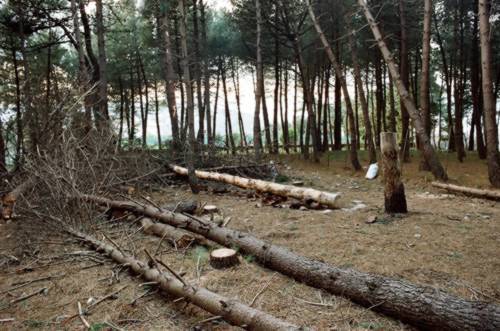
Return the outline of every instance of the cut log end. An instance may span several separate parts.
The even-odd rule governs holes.
[[[217,249],[213,251],[210,255],[210,265],[216,269],[222,269],[231,267],[239,264],[239,259],[236,251],[232,249],[224,248],[220,248],[222,249]]]

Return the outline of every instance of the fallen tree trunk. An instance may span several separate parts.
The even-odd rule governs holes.
[[[156,268],[149,268],[147,263],[138,260],[130,256],[125,255],[116,248],[99,241],[91,236],[75,231],[69,230],[68,232],[91,246],[97,251],[105,254],[115,261],[123,265],[127,265],[132,271],[142,276],[145,280],[158,283],[158,287],[171,295],[185,300],[215,315],[219,316],[229,323],[246,329],[255,330],[305,330],[301,328],[266,313],[250,307],[236,300],[227,298],[210,291],[204,288],[194,286],[187,284],[178,276],[173,277],[161,272]],[[154,266],[157,261],[152,261]]]
[[[97,196],[83,195],[81,199],[97,204],[126,209],[158,220],[173,226],[182,228],[201,235],[217,243],[227,247],[238,247],[240,252],[253,255],[262,265],[314,287],[323,289],[333,294],[343,296],[361,305],[416,326],[426,328],[445,330],[500,330],[500,306],[491,303],[465,300],[432,287],[415,285],[406,281],[362,272],[347,268],[340,268],[296,254],[283,247],[273,245],[246,233],[219,226],[211,222],[179,214],[149,206],[144,206],[131,202],[114,201]]]
[[[145,233],[149,234],[153,234],[159,237],[163,238],[173,246],[182,249],[190,246],[194,244],[205,246],[209,246],[208,240],[204,237],[166,224],[160,223],[154,223],[151,219],[147,218],[143,218],[141,221],[141,225]]]
[[[438,182],[432,182],[432,186],[447,190],[454,193],[460,193],[480,198],[496,200],[500,200],[500,190],[490,190],[480,189],[449,184],[442,183]]]
[[[251,179],[220,173],[197,170],[195,173],[198,178],[206,180],[221,182],[247,189],[252,189],[261,192],[266,192],[281,196],[290,197],[308,202],[314,201],[331,208],[338,208],[337,204],[340,194],[321,191],[310,188],[303,188],[290,185],[286,185],[255,179]],[[188,170],[180,166],[170,165],[170,168],[176,173],[180,175],[187,176]]]

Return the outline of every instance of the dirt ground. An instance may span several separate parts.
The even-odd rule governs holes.
[[[197,198],[200,203],[209,203],[218,206],[221,220],[231,216],[229,227],[249,232],[274,244],[285,246],[297,253],[336,265],[408,280],[415,283],[429,285],[468,299],[500,302],[500,203],[453,195],[431,187],[432,175],[418,171],[418,158],[403,166],[409,214],[392,216],[383,214],[383,189],[379,180],[366,181],[361,173],[354,173],[350,170],[344,153],[325,156],[319,166],[290,156],[281,156],[278,160],[280,171],[291,180],[302,180],[306,186],[342,193],[342,209],[332,211],[298,210],[268,206],[243,194],[202,192]],[[85,309],[88,303],[121,289],[114,297],[97,305],[86,318],[93,330],[125,329],[130,330],[236,330],[221,321],[199,322],[211,317],[208,313],[194,307],[161,295],[155,288],[104,257],[62,237],[38,238],[26,235],[19,221],[0,225],[0,330],[42,329],[47,330],[84,330],[83,322],[78,318],[78,301]],[[321,330],[411,330],[409,326],[351,303],[347,300],[296,282],[289,278],[256,265],[251,256],[242,256],[240,265],[224,271],[213,269],[207,262],[208,251],[201,247],[178,251],[163,242],[160,248],[162,260],[189,281],[226,296],[250,303],[261,289],[265,289],[253,306],[292,322]],[[145,259],[143,248],[156,251],[160,238],[144,235],[134,223],[120,222],[105,230],[122,248],[136,253],[138,258]],[[453,183],[488,188],[486,165],[472,155],[461,165],[451,155],[441,155]],[[166,187],[163,192],[148,193],[152,200],[159,204],[193,198],[187,186]],[[18,289],[9,290],[21,282],[35,280],[47,276],[57,276],[51,279],[34,282]],[[39,291],[43,292],[21,302],[9,305],[10,301]],[[366,220],[374,216],[379,217],[376,223],[367,225]]]

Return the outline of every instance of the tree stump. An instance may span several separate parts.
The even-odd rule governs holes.
[[[398,155],[397,137],[396,133],[388,132],[383,132],[381,135],[381,150],[383,177],[384,182],[385,212],[388,213],[407,213],[407,206],[404,187],[403,183],[401,181],[401,173]]]
[[[211,252],[210,257],[210,263],[213,268],[219,269],[228,268],[239,264],[239,261],[237,253],[235,250],[226,248],[221,248],[215,250]]]

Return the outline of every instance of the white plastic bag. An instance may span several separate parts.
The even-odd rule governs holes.
[[[378,175],[379,168],[377,163],[375,163],[370,165],[366,174],[365,178],[371,180],[375,179]]]

